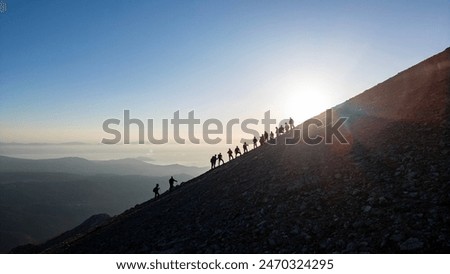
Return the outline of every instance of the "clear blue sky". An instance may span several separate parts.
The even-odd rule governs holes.
[[[215,118],[225,121],[232,118],[262,118],[265,111],[270,110],[276,119],[292,116],[299,122],[347,99],[424,59],[441,51],[450,45],[450,1],[193,1],[127,1],[65,0],[43,1],[4,0],[8,5],[8,12],[0,14],[0,142],[62,142],[77,141],[98,143],[104,136],[101,123],[108,118],[122,118],[124,109],[129,109],[134,117],[142,119],[152,118],[157,119],[170,118],[177,109],[184,116],[192,109],[200,119]]]

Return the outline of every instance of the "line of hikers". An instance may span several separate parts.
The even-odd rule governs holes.
[[[169,192],[173,191],[174,187],[174,183],[178,181],[171,176],[171,178],[169,180]],[[153,190],[154,194],[155,194],[155,198],[158,198],[160,196],[159,191],[160,189],[159,184],[156,184],[156,185]]]
[[[273,142],[274,144],[275,139],[275,135],[278,136],[285,133],[294,128],[294,122],[292,118],[289,119],[289,125],[286,121],[285,126],[281,125],[275,128],[275,134],[274,134],[272,130],[269,135],[266,130],[259,139],[260,146],[264,145],[267,142]],[[212,156],[211,161],[211,169],[214,169],[216,166],[217,161],[219,166],[225,163],[223,157],[221,153]],[[234,150],[235,157],[233,156],[233,152],[230,147],[227,153],[230,161],[239,155],[241,156],[242,154],[238,145]],[[174,183],[178,181],[171,176],[169,180],[169,193],[174,189]],[[157,183],[153,190],[155,195],[155,199],[160,197],[159,190],[161,189]],[[252,141],[253,141],[253,149],[258,148],[258,140],[255,135]],[[243,148],[243,154],[248,153],[248,149],[249,145],[244,141]]]
[[[277,137],[282,134],[289,131],[289,130],[294,128],[294,121],[290,116],[289,125],[286,121],[285,126],[281,125],[275,128],[275,135],[271,130],[270,134],[265,131],[259,139],[260,146],[264,145],[267,142],[271,143],[275,143],[275,136]],[[215,167],[225,163],[223,159],[222,152],[211,157],[210,161],[211,165],[211,169],[214,169]],[[227,152],[230,161],[239,155],[242,155],[240,148],[237,145],[234,150],[235,157],[233,155],[233,151],[230,147]],[[258,148],[258,140],[255,135],[252,141],[253,141],[253,149]],[[247,153],[249,145],[244,141],[243,148],[243,154]]]

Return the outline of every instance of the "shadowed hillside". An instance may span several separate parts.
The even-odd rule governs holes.
[[[43,250],[50,253],[296,253],[421,252],[450,252],[449,214],[450,188],[450,129],[449,124],[450,102],[450,48],[443,52],[417,65],[333,108],[334,117],[349,117],[342,130],[350,144],[321,144],[313,146],[302,143],[292,146],[283,145],[284,136],[279,137],[277,146],[266,145],[187,182],[173,192],[162,196],[159,200],[151,200],[110,219],[107,223],[77,239],[60,242]],[[310,133],[324,136],[324,127]],[[324,113],[317,117],[324,120]]]
[[[156,183],[160,184],[162,192],[168,189],[168,174],[174,175],[180,182],[190,179],[195,175],[202,173],[206,168],[191,167],[176,165],[161,166],[134,159],[127,159],[107,161],[91,161],[80,158],[67,158],[43,160],[30,160],[0,156],[0,253],[8,252],[12,248],[18,245],[29,243],[37,244],[47,240],[73,227],[94,214],[102,213],[117,214],[132,206],[147,200],[153,196],[152,190]]]
[[[29,243],[41,243],[79,224],[92,215],[101,212],[113,215],[118,214],[130,207],[147,200],[153,196],[152,190],[156,183],[160,184],[163,192],[168,188],[168,177],[102,175],[89,176],[61,173],[0,173],[0,253],[5,253],[17,245]],[[188,176],[177,177],[180,181],[192,178]]]

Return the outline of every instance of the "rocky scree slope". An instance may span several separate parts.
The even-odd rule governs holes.
[[[260,147],[218,168],[195,178],[157,200],[151,200],[111,219],[105,224],[75,240],[62,242],[47,248],[42,252],[59,253],[334,253],[424,253],[450,252],[449,211],[450,191],[450,129],[449,124],[450,102],[450,49],[447,49],[332,109],[335,118],[350,117],[341,129],[350,144],[321,144],[312,146],[301,143],[294,146],[281,145],[285,136],[280,137],[277,145]],[[309,133],[324,136],[324,127]],[[324,113],[316,117],[325,122]]]

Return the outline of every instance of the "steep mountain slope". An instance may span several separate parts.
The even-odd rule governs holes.
[[[152,190],[156,183],[161,184],[161,192],[168,189],[168,178],[173,175],[181,182],[189,179],[203,172],[207,169],[178,165],[154,165],[138,159],[127,159],[104,161],[91,161],[76,157],[55,159],[33,160],[0,156],[0,253],[8,252],[12,248],[20,244],[33,243],[40,243],[78,224],[93,214],[104,212],[111,214],[118,214],[129,207],[146,200],[153,195]]]
[[[107,222],[111,217],[106,214],[97,214],[92,216],[85,221],[81,224],[71,230],[65,232],[41,245],[37,245],[29,244],[15,248],[14,251],[18,253],[22,253],[22,248],[24,253],[29,252],[38,253],[50,247],[67,241],[71,241],[76,239],[85,234],[95,229],[99,226]]]
[[[335,139],[333,144],[308,145],[302,142],[294,146],[283,145],[284,136],[279,137],[278,145],[260,147],[214,170],[208,172],[184,184],[173,192],[135,207],[112,219],[108,223],[76,240],[61,242],[43,251],[53,253],[220,253],[293,253],[418,252],[450,252],[449,214],[450,188],[450,128],[449,124],[450,104],[450,48],[417,65],[333,108],[334,118],[349,117],[342,129],[350,144],[339,144]],[[309,133],[325,136],[323,127]],[[325,113],[317,117],[325,121]]]
[[[168,189],[168,177],[154,177],[130,175],[126,176],[110,175],[94,175],[90,176],[61,173],[32,173],[17,172],[13,173],[0,173],[0,253],[8,252],[12,248],[18,245],[29,243],[37,244],[47,240],[73,227],[86,219],[91,215],[103,212],[110,214],[119,214],[130,207],[147,200],[153,196],[152,190],[156,183],[160,183],[162,192]],[[176,177],[180,182],[193,178],[189,176]]]

